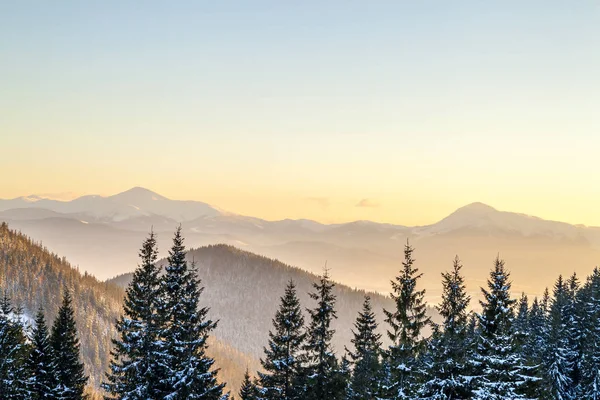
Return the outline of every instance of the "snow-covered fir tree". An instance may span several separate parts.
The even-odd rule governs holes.
[[[259,392],[255,381],[251,379],[248,368],[246,370],[241,387],[239,393],[239,400],[255,400],[259,399]]]
[[[338,373],[336,375],[337,385],[340,389],[340,393],[339,398],[344,400],[349,399],[349,395],[350,385],[352,374],[351,363],[347,354],[344,354],[341,359],[339,363]]]
[[[56,363],[50,342],[49,331],[46,322],[43,309],[41,307],[37,313],[31,336],[31,349],[27,361],[27,365],[29,376],[27,383],[29,398],[33,400],[50,400],[58,398],[57,394]]]
[[[544,390],[557,400],[575,399],[576,393],[574,378],[576,368],[577,352],[570,333],[572,324],[574,320],[574,312],[570,290],[569,283],[564,281],[563,277],[559,276],[554,288],[549,314],[550,331],[548,337],[548,341],[546,345]]]
[[[568,286],[568,300],[566,312],[569,320],[567,325],[568,327],[566,334],[568,340],[569,346],[573,351],[574,357],[572,361],[574,366],[572,377],[576,395],[580,394],[582,374],[581,370],[582,366],[582,320],[587,317],[582,314],[584,311],[578,295],[580,288],[580,283],[576,273],[573,273],[567,282]]]
[[[380,387],[380,372],[381,340],[381,334],[377,333],[378,325],[376,321],[376,317],[371,304],[371,300],[369,296],[365,296],[363,307],[357,318],[354,326],[352,343],[354,347],[354,351],[348,351],[349,356],[349,360],[353,366],[348,393],[348,399],[353,400],[366,399],[364,400],[374,399],[378,396]]]
[[[156,398],[159,394],[159,384],[165,380],[164,371],[161,364],[161,352],[162,348],[159,335],[163,324],[157,311],[157,303],[160,299],[160,268],[157,264],[158,253],[155,236],[152,231],[149,236],[144,242],[139,254],[141,262],[133,274],[133,278],[126,291],[123,308],[124,312],[121,318],[116,322],[116,328],[119,335],[118,339],[113,340],[114,348],[112,353],[111,370],[107,377],[107,382],[103,385],[105,390],[110,394],[110,398],[125,400],[139,400],[151,398]]]
[[[600,399],[600,309],[600,270],[596,267],[588,278],[585,284],[578,294],[579,303],[581,307],[581,342],[582,346],[581,351],[581,376],[580,393],[581,397],[597,400]]]
[[[303,395],[302,378],[302,351],[305,338],[304,327],[304,318],[294,282],[290,280],[285,289],[285,293],[281,298],[280,306],[273,320],[273,329],[269,333],[269,344],[264,350],[266,357],[260,361],[265,372],[259,372],[261,391],[261,397],[267,400],[286,400],[301,399]]]
[[[475,360],[477,364],[477,381],[473,399],[490,400],[527,399],[526,391],[533,382],[538,380],[534,375],[534,367],[527,366],[525,361],[521,355],[514,329],[514,308],[516,301],[510,297],[511,282],[503,261],[496,257],[494,268],[491,272],[487,283],[488,289],[481,288],[484,300],[480,301],[483,312],[478,315],[479,323],[479,339],[475,356]]]
[[[384,364],[388,364],[386,369],[391,375],[391,379],[385,378],[390,382],[383,385],[382,398],[398,399],[411,398],[416,394],[422,373],[418,364],[419,356],[425,348],[426,342],[422,335],[423,328],[431,322],[426,313],[426,305],[424,300],[425,290],[417,290],[417,282],[422,275],[414,265],[414,260],[412,256],[413,249],[408,242],[405,246],[403,266],[398,276],[391,282],[392,286],[391,296],[395,303],[395,310],[384,310],[385,321],[389,326],[387,333],[389,338],[392,343],[385,354]]]
[[[23,326],[19,317],[19,311],[14,309],[5,290],[4,295],[0,302],[0,399],[4,400],[23,399],[29,398],[27,383],[29,374],[28,369],[26,364],[28,352],[24,330]]]
[[[527,344],[529,337],[529,301],[527,295],[523,292],[516,306],[516,316],[513,323],[514,329],[514,334],[520,346],[522,353],[526,354],[527,348]]]
[[[213,368],[214,360],[206,354],[207,340],[211,331],[216,327],[216,323],[207,318],[208,308],[199,306],[199,299],[202,289],[194,266],[189,267],[186,258],[184,240],[179,226],[174,236],[172,247],[169,252],[165,275],[161,282],[164,299],[158,310],[161,320],[166,324],[161,334],[165,344],[162,355],[167,376],[161,388],[162,394],[158,397],[166,400],[219,399],[229,398],[223,392],[224,384],[216,382],[218,370]]]
[[[335,332],[331,327],[332,320],[337,318],[335,307],[335,296],[332,291],[335,285],[331,280],[326,269],[318,282],[314,284],[315,292],[309,294],[317,303],[314,309],[308,309],[310,317],[310,323],[307,330],[306,342],[304,346],[305,354],[305,392],[301,399],[310,400],[317,400],[328,399],[333,400],[342,399],[345,393],[345,387],[337,359],[332,347],[332,340]]]
[[[543,307],[536,296],[533,301],[529,312],[528,323],[528,337],[525,351],[532,363],[537,365],[541,365],[543,360],[544,350],[548,339],[548,329],[547,316]]]
[[[53,325],[51,335],[50,341],[56,362],[57,394],[57,398],[61,400],[80,400],[85,398],[84,392],[88,379],[84,371],[84,366],[81,361],[80,352],[80,345],[75,320],[71,294],[69,290],[65,287],[63,295],[63,301]]]
[[[437,309],[443,319],[442,327],[436,327],[428,346],[427,367],[427,380],[420,388],[420,398],[441,400],[450,399],[466,399],[471,398],[471,379],[468,360],[470,353],[468,343],[468,313],[467,308],[470,301],[461,272],[462,265],[457,255],[454,261],[452,271],[442,273],[442,300]]]

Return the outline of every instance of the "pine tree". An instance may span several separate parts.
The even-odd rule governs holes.
[[[31,337],[31,349],[27,361],[27,367],[29,371],[29,379],[27,383],[29,395],[29,398],[33,400],[51,400],[57,398],[56,362],[54,356],[51,346],[49,332],[46,323],[43,309],[40,307],[37,314]]]
[[[581,397],[595,400],[600,399],[600,270],[596,267],[584,286],[578,295],[584,317],[581,321],[582,337],[581,341],[582,345],[582,359],[581,364],[582,368]]]
[[[454,258],[453,269],[449,272],[442,273],[442,284],[443,288],[441,304],[437,307],[438,311],[443,318],[443,330],[435,329],[433,337],[430,342],[428,369],[427,367],[428,380],[421,388],[421,398],[434,399],[466,399],[471,397],[469,367],[467,358],[468,354],[468,315],[467,308],[471,298],[467,294],[463,276],[461,274],[462,265],[458,257]]]
[[[84,393],[88,378],[85,374],[83,364],[80,360],[80,344],[78,339],[71,294],[68,289],[64,288],[63,301],[53,325],[50,341],[56,362],[56,377],[58,381],[57,390],[57,398],[61,400],[79,400],[87,398]]]
[[[577,356],[576,350],[569,334],[571,324],[573,320],[570,290],[569,283],[564,281],[560,275],[554,287],[553,298],[550,307],[549,317],[550,329],[547,347],[547,353],[545,357],[546,374],[545,381],[546,391],[550,393],[556,400],[566,400],[573,399],[576,393],[574,381],[575,369],[575,364]]]
[[[527,346],[529,338],[529,304],[527,295],[523,292],[518,302],[517,306],[517,310],[516,317],[514,320],[514,334],[516,339],[523,348],[524,355],[528,357],[527,350]]]
[[[535,297],[529,312],[528,325],[528,334],[527,346],[529,354],[529,357],[533,364],[540,365],[543,359],[544,349],[547,343],[548,331],[547,317],[543,308],[544,307]]]
[[[250,379],[249,372],[247,368],[246,370],[242,384],[239,392],[239,396],[240,400],[258,400],[258,390],[256,385],[254,381]]]
[[[28,354],[28,349],[25,340],[25,336],[22,324],[18,316],[19,312],[11,306],[10,299],[5,290],[3,298],[0,301],[0,399],[4,400],[21,399],[29,398],[26,383],[29,377],[26,362]]]
[[[528,365],[536,366],[538,380],[536,384],[535,388],[529,397],[540,398],[550,398],[550,393],[544,385],[544,371],[543,367],[549,335],[548,317],[545,313],[543,303],[538,301],[537,296],[533,302],[528,314],[528,333],[526,341],[523,347],[523,353]]]
[[[306,360],[306,392],[302,399],[311,400],[328,399],[332,400],[341,399],[345,389],[340,386],[338,376],[338,363],[331,344],[335,332],[331,327],[332,320],[337,318],[335,307],[335,296],[333,292],[334,284],[331,280],[326,269],[318,282],[314,284],[315,292],[310,293],[310,297],[318,303],[314,309],[308,309],[311,319],[307,332],[306,343],[304,347]]]
[[[259,372],[260,382],[262,389],[262,397],[268,400],[289,400],[302,398],[301,376],[302,372],[302,348],[305,339],[304,326],[304,319],[294,282],[290,280],[281,299],[280,307],[273,320],[274,330],[269,332],[269,342],[268,347],[264,349],[265,357],[261,362],[265,372]]]
[[[375,314],[372,309],[370,296],[365,296],[362,312],[360,312],[354,325],[352,344],[354,345],[354,352],[348,352],[353,369],[350,381],[349,393],[348,398],[352,400],[367,399],[375,399],[378,394],[379,388],[380,363],[381,345],[381,334],[377,333],[378,326],[376,320]]]
[[[152,231],[149,236],[144,242],[139,254],[141,263],[134,273],[132,280],[127,289],[124,304],[124,315],[115,323],[119,338],[113,341],[115,348],[112,353],[111,370],[107,377],[109,381],[103,385],[105,389],[113,398],[127,400],[139,400],[157,397],[159,393],[158,384],[166,379],[160,367],[160,354],[161,350],[159,333],[161,329],[161,322],[157,310],[157,303],[160,299],[160,267],[156,264],[158,253],[155,236]]]
[[[498,258],[488,280],[488,290],[481,288],[484,300],[480,301],[482,308],[482,313],[478,315],[480,331],[479,340],[475,357],[480,370],[474,399],[489,400],[520,399],[527,398],[525,392],[528,384],[536,380],[529,367],[525,363],[519,352],[518,344],[514,332],[514,306],[516,301],[510,298],[511,282],[503,261]]]
[[[417,280],[423,276],[414,265],[414,261],[412,257],[413,249],[408,242],[405,246],[403,267],[398,276],[391,282],[393,291],[391,296],[395,303],[396,309],[392,311],[384,310],[386,321],[390,328],[387,332],[389,338],[392,343],[385,355],[392,377],[391,386],[387,387],[385,397],[397,399],[409,398],[415,394],[419,374],[418,357],[425,348],[426,343],[421,334],[423,328],[430,323],[430,318],[426,316],[426,305],[424,301],[425,290],[416,290]]]
[[[585,315],[582,316],[583,308],[579,301],[578,294],[580,287],[579,280],[575,272],[567,281],[568,287],[568,299],[567,306],[565,310],[567,319],[567,329],[566,334],[569,347],[572,351],[573,357],[571,361],[573,366],[572,378],[576,396],[580,394],[580,387],[582,376],[581,370],[582,354],[582,326],[581,322]]]
[[[350,384],[352,375],[351,364],[347,354],[344,354],[341,359],[335,378],[336,382],[334,383],[334,387],[339,389],[338,399],[348,400],[350,393]]]
[[[176,231],[167,261],[166,272],[161,285],[164,295],[164,303],[159,308],[159,313],[166,325],[162,334],[165,342],[165,348],[163,354],[168,376],[162,388],[165,400],[217,399],[229,397],[223,394],[224,384],[217,383],[217,376],[218,370],[212,368],[215,361],[206,355],[207,341],[210,332],[216,327],[216,323],[207,318],[208,308],[199,308],[199,298],[203,290],[200,286],[195,267],[189,268],[186,259],[184,241],[180,226]]]

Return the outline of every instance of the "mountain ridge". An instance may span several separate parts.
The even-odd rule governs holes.
[[[414,227],[365,221],[336,224],[324,224],[306,219],[271,221],[223,212],[217,208],[200,202],[171,200],[140,187],[116,194],[117,198],[93,196],[72,200],[77,207],[69,213],[39,209],[42,204],[70,204],[43,200],[27,203],[25,207],[5,209],[15,204],[0,200],[0,218],[30,236],[42,241],[54,252],[65,255],[72,263],[103,280],[132,270],[138,261],[130,249],[137,246],[151,228],[157,233],[160,248],[165,249],[173,231],[180,224],[191,248],[224,243],[269,257],[284,260],[309,272],[318,273],[325,261],[340,274],[341,282],[353,287],[382,292],[387,290],[389,277],[396,273],[401,262],[403,245],[410,239],[425,275],[424,281],[433,302],[439,294],[439,274],[456,254],[463,258],[474,283],[486,278],[488,262],[499,253],[514,265],[514,273],[519,282],[535,282],[517,288],[534,296],[550,284],[547,271],[569,274],[576,270],[585,273],[600,261],[600,228],[573,225],[505,211],[477,202],[462,207],[433,224]],[[113,213],[112,204],[119,204],[118,213]],[[92,212],[86,212],[84,205],[91,207]]]
[[[217,207],[201,201],[191,200],[173,200],[144,187],[136,186],[126,190],[109,196],[93,195],[84,195],[71,200],[56,200],[35,194],[8,199],[0,199],[0,212],[20,208],[41,208],[69,215],[69,212],[62,212],[56,208],[66,209],[65,204],[92,202],[102,200],[114,202],[132,207],[139,207],[134,203],[147,202],[174,202],[180,206],[194,204],[209,208],[213,213],[201,214],[189,219],[176,219],[176,222],[185,222],[190,220],[208,216],[228,216],[243,219],[253,219],[269,223],[297,223],[312,227],[337,227],[351,224],[356,225],[370,225],[388,227],[409,228],[423,228],[439,224],[451,217],[461,215],[489,215],[495,213],[509,214],[554,223],[558,223],[583,228],[600,228],[583,224],[572,224],[567,222],[552,220],[517,212],[499,210],[485,203],[476,201],[460,207],[445,217],[431,224],[411,226],[393,223],[379,222],[368,220],[358,220],[329,224],[305,218],[293,219],[288,218],[279,220],[267,220],[255,217],[241,215],[224,211]],[[154,215],[166,216],[157,213]],[[144,214],[148,216],[153,214]]]

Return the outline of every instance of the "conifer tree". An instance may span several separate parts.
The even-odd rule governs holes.
[[[476,349],[479,336],[478,325],[477,320],[478,322],[478,315],[471,311],[468,315],[468,319],[466,331],[466,341],[465,350],[473,355]]]
[[[80,347],[75,320],[71,294],[65,287],[64,291],[62,304],[53,325],[50,342],[52,347],[56,362],[56,377],[58,381],[57,390],[57,397],[62,400],[80,400],[86,398],[84,394],[85,389],[88,379],[84,371],[84,367],[80,357]]]
[[[270,331],[268,347],[264,349],[265,357],[261,362],[265,372],[259,372],[260,382],[262,389],[262,397],[268,400],[281,400],[302,399],[301,377],[302,371],[302,348],[305,340],[304,325],[304,319],[294,282],[290,280],[281,299],[280,307],[273,320],[274,330]]]
[[[569,337],[568,331],[573,320],[571,313],[571,300],[569,283],[564,281],[560,275],[554,287],[553,299],[551,303],[549,317],[550,329],[547,347],[547,354],[545,358],[546,369],[545,390],[551,394],[556,400],[566,400],[574,398],[576,392],[573,379],[575,369],[576,351]]]
[[[467,294],[464,279],[461,273],[462,265],[458,257],[454,258],[453,269],[449,272],[442,273],[442,303],[436,308],[443,319],[442,331],[435,329],[429,348],[429,360],[427,372],[429,378],[421,388],[421,398],[434,399],[466,399],[471,397],[471,392],[468,359],[468,315],[467,308],[471,298]]]
[[[246,369],[241,387],[239,392],[239,396],[240,400],[258,400],[258,390],[256,385],[254,381],[250,377],[248,369]]]
[[[51,400],[57,398],[56,363],[50,342],[50,337],[43,310],[41,306],[37,313],[31,337],[31,349],[27,361],[27,366],[29,373],[29,378],[27,383],[30,399],[35,400]]]
[[[529,351],[529,357],[533,363],[539,365],[542,363],[544,351],[547,341],[548,326],[547,325],[547,317],[544,312],[543,307],[536,296],[529,311],[528,326],[529,337],[527,343]]]
[[[523,292],[518,302],[516,308],[517,308],[516,317],[514,320],[514,333],[518,342],[522,346],[526,347],[529,337],[529,304],[527,295]],[[525,351],[527,349],[522,349]]]
[[[28,370],[26,365],[26,361],[28,353],[23,326],[18,316],[19,312],[12,307],[10,300],[5,290],[4,295],[0,302],[0,399],[5,400],[20,399],[24,399],[28,398],[28,392],[26,384],[28,377]]]
[[[484,300],[480,301],[482,308],[482,313],[478,315],[480,331],[478,344],[475,359],[478,365],[479,375],[474,398],[484,400],[522,399],[527,398],[526,393],[527,385],[536,380],[520,354],[513,326],[515,300],[510,298],[511,282],[503,261],[497,258],[488,280],[488,290],[481,288]]]
[[[372,309],[371,300],[369,296],[365,296],[362,312],[360,312],[354,325],[352,344],[354,345],[354,352],[348,351],[353,370],[350,381],[348,394],[348,398],[352,400],[367,399],[375,399],[378,394],[379,386],[381,344],[381,334],[376,333],[378,326],[376,320],[375,314]]]
[[[350,384],[352,375],[351,364],[347,354],[344,354],[341,359],[336,376],[336,380],[335,387],[339,388],[339,398],[341,399],[348,400],[350,392]]]
[[[144,242],[139,254],[141,263],[134,273],[132,280],[127,289],[124,304],[124,313],[115,325],[120,338],[113,340],[115,348],[112,353],[111,370],[107,377],[109,381],[104,384],[104,388],[113,398],[127,400],[139,400],[153,398],[160,394],[158,384],[165,380],[160,360],[161,350],[159,334],[162,326],[157,311],[157,303],[160,299],[160,267],[156,264],[158,253],[155,236],[152,231],[149,236]]]
[[[580,290],[580,284],[576,273],[573,273],[568,281],[568,299],[567,306],[565,310],[567,319],[567,328],[566,335],[569,347],[572,351],[573,359],[571,359],[573,366],[572,378],[576,396],[580,394],[580,386],[582,377],[581,369],[582,357],[582,320],[588,316],[582,315],[583,309],[582,304],[580,304],[578,294]]]
[[[578,298],[581,305],[584,317],[581,322],[582,336],[582,360],[581,364],[582,368],[581,393],[582,398],[596,399],[600,399],[600,270],[596,267],[579,294]]]
[[[314,309],[308,309],[311,319],[307,332],[306,343],[304,347],[306,360],[306,391],[302,399],[313,400],[329,399],[334,400],[343,398],[344,388],[340,386],[338,363],[332,347],[332,340],[335,332],[331,327],[332,320],[337,318],[335,307],[335,296],[332,291],[335,285],[331,280],[326,269],[318,282],[314,284],[315,292],[310,293],[310,297],[318,303]]]
[[[426,305],[424,300],[425,290],[416,290],[417,282],[422,275],[414,265],[414,260],[412,256],[413,249],[407,241],[404,251],[403,267],[397,277],[391,282],[393,291],[391,296],[395,303],[397,309],[390,311],[384,310],[386,321],[389,326],[387,333],[389,338],[392,343],[385,355],[392,378],[391,386],[387,387],[385,397],[397,399],[409,398],[415,395],[419,376],[418,359],[419,355],[425,348],[426,343],[421,334],[424,327],[430,323],[430,318],[426,316]]]
[[[180,226],[176,231],[167,261],[166,272],[161,285],[164,296],[164,301],[159,308],[159,313],[166,324],[162,334],[164,341],[164,362],[167,369],[167,377],[162,388],[166,400],[216,399],[229,397],[223,393],[224,384],[217,383],[217,376],[218,370],[213,369],[214,360],[206,354],[207,340],[211,331],[216,327],[216,323],[207,318],[208,308],[199,306],[199,298],[203,290],[200,286],[195,267],[189,268],[186,259],[184,242]]]

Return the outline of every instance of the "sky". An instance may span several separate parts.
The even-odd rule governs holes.
[[[596,1],[299,1],[54,1],[0,2],[0,199],[36,193],[113,194],[135,186],[146,187],[171,198],[201,200],[237,213],[270,219],[309,218],[329,223],[362,219],[411,225],[432,223],[461,206],[478,200],[502,210],[522,212],[550,219],[600,226],[600,4]]]

